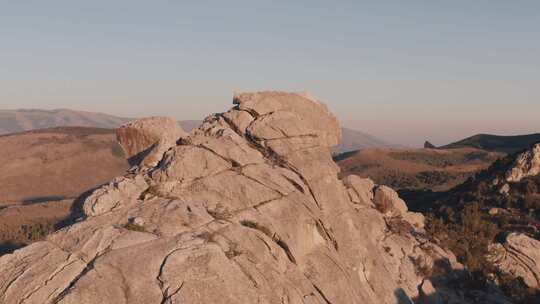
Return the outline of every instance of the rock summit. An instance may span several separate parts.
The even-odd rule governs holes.
[[[211,115],[188,136],[167,119],[153,119],[132,123],[118,130],[118,138],[130,157],[144,154],[129,173],[96,190],[84,202],[82,220],[51,235],[47,239],[0,258],[0,303],[60,303],[64,304],[143,303],[254,303],[387,304],[419,302],[432,303],[469,303],[460,291],[455,289],[437,274],[444,272],[451,274],[463,270],[453,255],[427,240],[422,233],[423,217],[408,211],[405,204],[392,189],[375,185],[372,181],[355,177],[338,180],[338,168],[332,159],[331,148],[340,142],[341,130],[337,118],[319,100],[299,94],[278,92],[238,93],[234,98],[234,107],[225,113]],[[487,299],[484,303],[504,303]]]

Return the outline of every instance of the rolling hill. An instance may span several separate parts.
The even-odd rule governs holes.
[[[179,123],[183,130],[187,132],[191,132],[191,131],[199,126],[202,122],[203,121],[197,120],[185,120],[183,121],[179,121]]]
[[[346,128],[342,128],[342,143],[333,150],[338,151],[341,153],[359,150],[371,148],[384,148],[395,147],[395,146],[371,135],[363,132],[351,129]]]
[[[92,127],[103,128],[115,128],[127,122],[132,119],[119,117],[106,114],[71,110],[67,109],[48,110],[30,109],[22,109],[20,110],[0,110],[0,134],[6,134],[32,130],[68,126]]]
[[[60,127],[55,128],[29,131],[21,133],[0,136],[1,157],[0,170],[3,174],[0,177],[0,201],[23,201],[43,197],[73,197],[96,185],[107,181],[128,168],[124,156],[123,151],[117,143],[114,131],[110,129],[79,127]],[[88,168],[92,168],[92,174],[81,174],[87,172]]]
[[[446,190],[463,182],[478,171],[486,168],[503,154],[495,152],[490,152],[472,148],[461,148],[448,150],[428,149],[370,149],[342,154],[334,158],[340,167],[342,176],[347,176],[353,174],[373,179],[376,183],[388,185],[396,189],[417,189]]]
[[[450,144],[438,148],[441,149],[451,149],[468,147],[500,152],[507,153],[513,153],[524,150],[528,148],[535,143],[540,142],[540,133],[535,133],[535,134],[508,136],[504,136],[485,134],[478,134]]]
[[[83,193],[124,173],[128,167],[123,150],[117,143],[114,131],[110,129],[79,127],[62,127],[56,128],[30,131],[0,136],[0,173],[0,222],[0,254],[12,246],[18,246],[39,238],[54,228],[56,224],[69,216],[74,200]]]

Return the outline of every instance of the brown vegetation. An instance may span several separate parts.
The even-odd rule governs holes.
[[[502,273],[495,268],[486,257],[489,252],[489,245],[503,240],[507,234],[514,232],[520,232],[536,238],[540,237],[540,176],[534,176],[525,178],[518,182],[508,184],[508,192],[501,192],[504,179],[504,174],[513,163],[515,156],[510,155],[495,162],[486,170],[480,172],[466,182],[446,192],[425,191],[421,192],[410,191],[405,195],[411,209],[428,214],[427,230],[431,238],[439,242],[441,246],[454,252],[460,261],[473,271],[474,279],[479,284],[497,284],[510,297],[518,303],[538,303],[540,296],[537,291],[529,289],[521,280]]]
[[[2,151],[0,166],[0,185],[0,243],[4,252],[39,239],[54,229],[55,225],[70,214],[74,199],[87,190],[104,183],[126,171],[127,165],[122,148],[117,144],[114,130],[94,128],[72,127],[64,127],[0,136],[0,144]]]
[[[342,170],[341,176],[353,174],[371,178],[377,183],[387,185],[396,189],[428,189],[436,191],[447,190],[463,182],[477,172],[488,167],[494,161],[503,155],[470,148],[463,149],[444,150],[424,149],[371,149],[340,155],[335,158]]]

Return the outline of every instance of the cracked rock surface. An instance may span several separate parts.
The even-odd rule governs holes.
[[[345,181],[338,179],[338,168],[332,160],[330,148],[338,144],[341,136],[339,123],[323,104],[311,97],[298,94],[278,92],[260,92],[235,95],[233,108],[226,113],[211,115],[192,133],[165,140],[170,146],[160,156],[95,191],[84,203],[85,219],[50,235],[47,239],[0,258],[0,303],[19,303],[131,303],[316,303],[327,304],[354,303],[393,304],[426,298],[433,303],[468,303],[458,291],[438,286],[428,278],[441,260],[453,271],[463,268],[452,255],[422,237],[423,218],[410,212],[392,189],[378,186],[369,180],[349,176]],[[132,146],[149,146],[135,141]],[[432,295],[438,288],[445,291]]]
[[[138,165],[155,166],[162,157],[163,153],[167,151],[170,147],[174,146],[179,138],[187,136],[187,133],[183,131],[176,120],[166,117],[151,117],[130,122],[120,127],[117,131],[117,138],[124,150],[131,165]]]
[[[491,246],[491,253],[489,257],[500,271],[516,278],[521,278],[526,285],[530,288],[536,289],[540,289],[540,242],[523,234],[513,233],[508,235],[504,244],[495,244]]]
[[[539,143],[534,145],[534,146],[518,155],[512,167],[506,173],[506,181],[511,182],[518,182],[525,178],[530,176],[534,176],[540,174],[540,143]]]

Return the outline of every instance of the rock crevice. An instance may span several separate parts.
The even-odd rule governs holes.
[[[352,303],[395,304],[397,300],[418,298],[428,276],[419,269],[428,270],[439,260],[445,260],[452,268],[463,269],[453,255],[422,239],[423,218],[408,211],[406,205],[393,190],[356,177],[350,177],[343,181],[338,178],[339,169],[332,160],[331,148],[341,141],[341,129],[335,116],[320,102],[311,97],[293,93],[275,92],[235,94],[233,108],[227,112],[210,116],[189,135],[179,131],[166,119],[135,122],[119,130],[119,139],[131,157],[150,149],[131,172],[96,190],[84,203],[85,219],[53,234],[46,240],[0,258],[0,303],[43,303],[42,290],[51,296],[47,303],[223,303]],[[68,255],[89,261],[73,269],[64,264]],[[449,287],[440,299],[468,302]],[[48,252],[46,259],[38,253]]]

